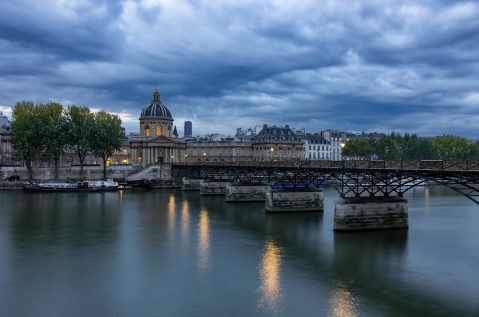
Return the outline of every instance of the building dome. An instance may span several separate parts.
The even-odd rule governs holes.
[[[140,119],[145,119],[150,118],[166,120],[173,121],[173,119],[170,110],[164,105],[160,99],[160,94],[157,89],[153,94],[153,98],[150,104],[142,110],[141,114]]]

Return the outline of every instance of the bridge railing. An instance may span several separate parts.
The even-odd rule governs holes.
[[[313,161],[311,160],[295,160],[293,161],[251,161],[229,162],[191,162],[173,163],[174,166],[192,166],[199,167],[203,166],[218,167],[251,167],[255,168],[268,167],[289,167],[324,169],[361,169],[417,171],[421,170],[428,171],[479,171],[479,160],[344,160],[340,161],[324,160]]]

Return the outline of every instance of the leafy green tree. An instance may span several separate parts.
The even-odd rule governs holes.
[[[40,153],[43,148],[43,137],[41,132],[43,127],[42,117],[38,108],[32,102],[26,101],[22,102],[18,102],[13,108],[12,119],[12,142],[16,151],[22,155],[22,157],[25,161],[28,171],[30,180],[33,180],[32,162]]]
[[[102,111],[95,114],[94,119],[94,125],[92,143],[92,150],[94,154],[102,159],[103,165],[103,176],[106,180],[106,163],[108,159],[115,151],[120,150],[123,143],[123,132],[121,126],[121,119],[117,116]]]
[[[397,160],[402,159],[402,148],[400,144],[400,139],[401,141],[400,135],[393,133],[387,136],[380,140],[376,144],[376,153],[381,159],[386,160]]]
[[[440,159],[448,160],[465,159],[471,156],[473,148],[470,142],[465,138],[457,136],[447,135],[445,136],[436,137],[432,143],[432,145],[437,154]]]
[[[38,109],[41,111],[44,123],[44,127],[42,131],[44,150],[54,161],[55,169],[55,179],[59,178],[58,172],[59,162],[64,151],[67,141],[67,124],[62,105],[58,103],[49,103],[45,105],[43,105]]]
[[[342,152],[344,156],[353,157],[370,158],[375,152],[376,141],[372,139],[368,140],[351,140],[346,142]]]
[[[66,112],[67,116],[68,145],[72,148],[78,157],[80,164],[80,175],[83,175],[83,167],[86,156],[92,151],[92,142],[94,135],[94,128],[95,124],[94,115],[88,107],[70,106]]]

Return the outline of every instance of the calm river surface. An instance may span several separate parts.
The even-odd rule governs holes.
[[[264,213],[262,203],[225,204],[222,197],[200,197],[198,193],[167,190],[145,192],[36,194],[17,191],[0,191],[0,316],[292,316],[479,316],[479,206],[444,187],[430,186],[411,190],[408,194],[410,229],[405,231],[382,231],[359,233],[336,233],[332,231],[334,202],[338,195],[332,190],[326,190],[325,213],[272,215]]]

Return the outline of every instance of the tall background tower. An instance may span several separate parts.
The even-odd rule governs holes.
[[[184,126],[184,137],[191,137],[192,135],[192,122],[190,121],[185,121]]]

